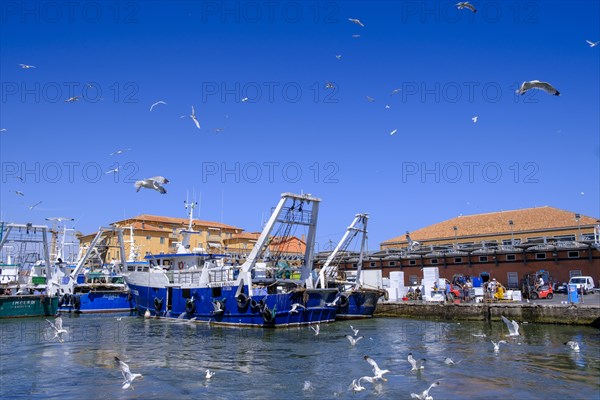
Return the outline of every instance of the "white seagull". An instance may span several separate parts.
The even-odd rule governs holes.
[[[600,45],[600,41],[596,42],[595,43],[589,40],[586,40],[587,44],[588,43],[590,47],[594,47],[598,45],[599,43]]]
[[[546,82],[542,82],[538,80],[534,80],[530,81],[524,81],[518,90],[515,92],[522,95],[531,89],[535,89],[542,90],[552,95],[560,96],[560,92],[550,84]]]
[[[24,196],[26,195],[22,192],[17,190],[18,191],[14,191],[14,193],[17,195]]]
[[[61,317],[57,317],[56,319],[55,317],[54,323],[49,320],[45,319],[52,327],[55,331],[55,333],[54,338],[58,338],[60,342],[64,342],[63,336],[62,335],[67,333],[67,330],[62,328],[62,319]]]
[[[352,38],[359,38],[362,36],[359,34],[356,34],[352,35]]]
[[[110,156],[122,154],[127,151],[132,150],[129,148],[127,149],[120,149],[109,154]]]
[[[462,9],[466,8],[470,10],[474,13],[478,12],[477,11],[475,7],[467,1],[468,2],[460,2],[456,4],[456,6],[457,8],[462,10]]]
[[[69,98],[68,99],[64,101],[66,102],[73,103],[77,101],[79,101],[80,97],[81,96],[74,96]]]
[[[440,385],[439,381],[430,385],[428,389],[424,390],[421,394],[411,393],[411,398],[421,400],[433,400],[433,397],[429,395],[429,392],[432,388]]]
[[[214,132],[219,133],[224,131],[224,128],[216,128],[215,127]]]
[[[376,380],[380,379],[384,381],[387,381],[387,379],[382,377],[384,376],[383,375],[390,372],[389,370],[385,369],[386,370],[381,370],[373,359],[367,355],[363,357],[365,361],[367,361],[373,368],[374,380]]]
[[[390,106],[389,105],[385,105],[385,109],[390,109]]]
[[[23,64],[19,64],[19,66],[23,69],[37,68],[35,66],[31,65]]]
[[[207,368],[205,375],[205,379],[207,379],[207,380],[212,378],[213,377],[215,373],[211,371],[208,369]]]
[[[500,346],[500,344],[506,344],[507,342],[503,340],[501,340],[496,343],[497,342],[491,341],[492,345],[493,343],[494,348],[494,352],[499,352]]]
[[[347,338],[352,346],[355,346],[358,341],[364,338],[364,336],[360,336],[355,338],[350,335],[346,335],[345,337]]]
[[[294,314],[299,313],[298,308],[302,309],[306,309],[306,307],[299,303],[293,303],[290,310],[290,314]]]
[[[342,56],[343,55],[335,55],[335,58],[339,60],[341,60]]]
[[[375,102],[375,99],[370,96],[366,96],[367,101],[370,102]]]
[[[136,181],[134,185],[136,189],[136,192],[139,192],[142,187],[150,189],[156,190],[162,194],[166,194],[167,192],[162,185],[169,183],[169,180],[162,176],[154,176],[156,177],[149,178],[142,180]]]
[[[117,168],[110,170],[106,172],[105,173],[105,174],[116,173],[117,173],[119,169],[117,166]]]
[[[364,388],[360,383],[360,381],[365,377],[361,377],[361,378],[353,380],[350,386],[350,390],[352,390],[355,392],[357,392],[365,390],[365,386]]]
[[[463,361],[461,360],[457,361],[459,362],[454,362],[450,357],[446,357],[444,360],[444,363],[447,365],[456,365]]]
[[[358,19],[350,18],[348,18],[348,19],[349,21],[354,23],[362,27],[366,26]]]
[[[479,116],[475,116],[471,118],[473,122],[473,123],[477,123],[478,117]]]
[[[516,321],[512,320],[508,320],[507,318],[502,315],[502,320],[506,325],[510,333],[506,336],[519,336],[519,325]]]
[[[139,378],[143,378],[142,374],[136,373],[131,373],[128,364],[122,361],[117,357],[115,355],[115,360],[120,368],[123,376],[124,380],[122,388],[124,389],[133,388],[132,384],[135,379]]]
[[[30,206],[29,207],[30,211],[31,210],[43,202],[41,201],[38,202]]]
[[[151,105],[150,110],[151,113],[153,109],[153,108],[158,105],[160,104],[164,104],[166,105],[167,103],[161,100],[159,101],[158,101]]]
[[[241,102],[245,102],[249,101],[249,98],[247,97],[245,97],[241,99]]]
[[[392,96],[400,92],[401,90],[400,88],[396,88],[398,89],[395,89],[391,92],[390,96]]]
[[[333,83],[331,82],[326,82],[325,87],[325,89],[333,89],[335,87]]]
[[[580,350],[578,342],[574,341],[569,341],[565,343],[564,344],[570,347],[572,351],[579,352]]]
[[[392,135],[396,134],[398,129],[394,129],[394,130],[390,132],[390,135]]]
[[[415,360],[412,354],[413,353],[409,353],[407,359],[407,360],[411,365],[412,366],[411,371],[414,371],[424,369],[424,365],[423,365],[426,361],[426,359]]]
[[[354,336],[357,336],[359,331],[359,329],[355,329],[352,325],[349,325],[354,334]]]
[[[319,335],[320,331],[320,323],[318,323],[314,326],[311,325],[310,328],[315,332],[315,336],[318,335]]]
[[[192,111],[190,115],[189,116],[193,121],[198,129],[201,129],[200,125],[196,117],[194,106],[192,104]]]
[[[8,130],[5,128],[0,128],[0,132],[4,132]]]

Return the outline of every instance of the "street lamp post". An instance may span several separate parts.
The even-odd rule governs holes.
[[[513,220],[509,220],[508,222],[511,230],[511,246],[515,247],[514,246],[514,233],[513,224]]]
[[[580,220],[580,214],[578,213],[575,214],[575,219],[577,223],[578,227],[578,238],[575,240],[581,240]]]

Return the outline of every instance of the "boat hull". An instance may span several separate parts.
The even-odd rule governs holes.
[[[338,306],[338,310],[336,315],[336,319],[352,319],[371,318],[376,310],[377,303],[380,297],[384,295],[383,291],[379,290],[361,289],[354,290],[342,293],[342,298]]]
[[[58,308],[58,296],[30,295],[18,295],[16,296],[0,296],[0,318],[36,317],[43,316],[51,316],[57,314]]]
[[[65,296],[61,298],[59,309],[62,312],[87,313],[100,313],[123,312],[135,311],[135,301],[127,289],[123,291],[93,291],[86,293],[76,293],[75,295]]]
[[[128,283],[136,302],[138,313],[143,316],[148,309],[153,316],[190,319],[222,325],[266,327],[282,327],[331,322],[335,321],[337,308],[326,304],[332,302],[337,294],[336,290],[327,289],[301,290],[288,293],[256,294],[251,297],[247,295],[247,287],[244,288],[243,302],[236,295],[237,287],[205,288],[197,288],[183,289],[175,287],[151,288],[144,286]],[[292,305],[297,303],[304,305],[294,312],[290,312]]]

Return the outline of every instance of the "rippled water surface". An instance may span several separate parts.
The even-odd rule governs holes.
[[[600,331],[593,328],[529,324],[521,324],[522,336],[515,339],[504,337],[508,331],[503,323],[453,323],[381,318],[323,325],[318,336],[308,327],[275,330],[224,328],[180,321],[145,319],[135,316],[65,316],[62,324],[69,332],[63,343],[57,342],[44,319],[5,320],[1,321],[0,398],[104,398],[189,398],[234,399],[353,398],[410,399],[410,392],[421,392],[438,379],[441,384],[430,392],[434,399],[549,399],[598,399],[600,391]],[[348,389],[353,379],[372,374],[370,366],[362,358],[369,354],[382,368],[390,370],[387,382],[363,383],[366,390],[354,393]],[[120,370],[113,365],[115,355],[127,362],[132,372],[144,374],[144,379],[133,383],[134,389],[123,390]],[[406,360],[408,352],[427,360],[423,372],[412,372]],[[352,347],[344,335],[351,334],[350,323],[365,337]],[[570,340],[578,341],[582,350],[576,354],[562,343]],[[490,340],[506,339],[508,343],[495,354]],[[207,381],[204,377],[206,369],[216,371],[215,377]],[[460,363],[450,367],[443,363],[446,356]],[[486,338],[472,336],[485,333]]]

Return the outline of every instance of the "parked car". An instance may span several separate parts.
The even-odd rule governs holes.
[[[567,282],[564,282],[560,284],[556,283],[555,286],[555,288],[553,289],[555,293],[559,293],[566,294],[568,293],[568,286]]]
[[[579,276],[575,277],[571,277],[568,284],[573,284],[577,285],[577,291],[585,294],[594,292],[594,279],[590,276]]]

